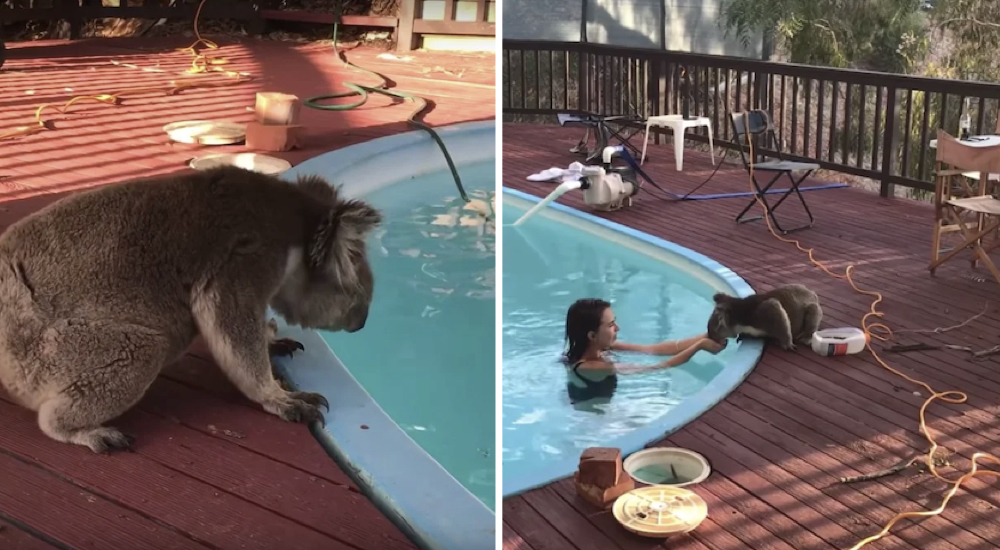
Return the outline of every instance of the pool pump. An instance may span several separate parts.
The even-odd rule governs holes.
[[[609,211],[617,210],[626,205],[631,206],[633,196],[637,194],[641,187],[637,177],[637,168],[620,146],[609,146],[602,150],[602,164],[585,166],[577,165],[564,173],[562,183],[542,200],[536,204],[518,219],[512,226],[519,226],[536,213],[567,192],[579,189],[583,191],[585,204],[598,210]],[[612,161],[616,155],[626,155],[625,159],[630,166],[613,166]]]
[[[639,192],[641,186],[639,182],[634,169],[628,166],[612,166],[612,160],[621,150],[617,147],[609,146],[602,151],[602,166],[589,166],[583,171],[584,179],[580,188],[584,191],[584,200],[587,205],[599,210],[608,211],[618,210],[623,206],[631,206],[633,197]]]

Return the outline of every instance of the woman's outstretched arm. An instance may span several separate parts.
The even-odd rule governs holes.
[[[648,345],[644,344],[635,344],[624,342],[616,342],[612,344],[611,349],[617,351],[627,351],[651,354],[652,355],[676,355],[696,344],[701,340],[707,338],[707,334],[700,335],[680,340],[668,340],[653,344]]]
[[[693,355],[699,351],[706,351],[715,354],[724,349],[725,345],[713,341],[707,338],[700,338],[677,354],[670,358],[657,364],[647,366],[641,365],[628,365],[616,364],[615,367],[617,372],[621,374],[630,374],[654,371],[659,369],[676,367],[689,361]]]

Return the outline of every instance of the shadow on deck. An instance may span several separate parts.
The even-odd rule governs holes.
[[[637,550],[657,548],[712,550],[842,550],[875,533],[897,512],[938,507],[947,484],[912,470],[866,483],[840,484],[838,478],[878,471],[927,448],[918,430],[918,412],[927,392],[880,367],[868,353],[839,358],[822,358],[806,350],[787,352],[768,346],[759,365],[740,387],[703,416],[656,444],[690,448],[709,458],[714,474],[693,489],[709,503],[709,517],[694,533],[665,542],[633,536],[619,526],[609,512],[600,512],[577,497],[571,480],[563,480],[503,501],[504,550]],[[983,268],[973,270],[967,261],[953,260],[931,277],[927,270],[933,214],[931,206],[906,199],[884,199],[855,187],[804,193],[816,220],[814,227],[791,235],[836,273],[854,262],[857,285],[883,293],[884,322],[896,331],[956,325],[988,308],[987,313],[961,329],[935,334],[898,334],[897,341],[963,345],[979,350],[1000,344],[1000,302],[996,283]],[[592,213],[704,253],[734,270],[758,290],[789,282],[808,284],[820,294],[825,314],[823,327],[858,326],[872,300],[809,264],[806,254],[773,238],[762,221],[738,225],[733,221],[750,197],[682,202],[666,200],[647,184],[632,207],[613,213]],[[941,350],[882,355],[891,365],[941,390],[967,391],[969,402],[959,405],[935,404],[928,409],[928,423],[940,444],[955,452],[950,460],[960,470],[942,469],[952,476],[967,471],[974,452],[1000,453],[1000,374],[997,356],[972,361],[968,352]],[[1000,534],[997,512],[1000,495],[988,477],[968,482],[941,516],[920,521],[902,520],[888,537],[865,547],[870,549],[957,550],[994,548]],[[554,166],[562,168],[581,158],[568,152],[583,132],[576,129],[507,124],[503,127],[504,186],[545,197],[556,185],[527,182],[526,176]],[[644,168],[666,189],[683,195],[707,178],[713,169],[707,155],[687,150],[684,172],[676,172],[670,148],[650,145],[652,158]],[[732,152],[727,163],[698,193],[749,192],[750,182]],[[792,197],[776,212],[790,226],[806,217]],[[559,202],[591,213],[579,193],[568,193]]]
[[[54,443],[38,430],[34,414],[13,404],[0,393],[0,548],[11,550],[51,548],[220,549],[411,549],[415,546],[373,506],[316,443],[305,425],[286,423],[242,397],[214,365],[204,347],[197,343],[184,358],[167,369],[140,404],[114,423],[137,437],[135,452],[100,456],[80,447]],[[252,82],[219,89],[194,89],[172,96],[154,93],[128,100],[116,107],[92,103],[79,104],[66,116],[49,111],[57,130],[0,142],[0,229],[72,191],[127,179],[184,171],[190,158],[210,152],[245,151],[243,146],[199,148],[168,143],[161,126],[177,120],[211,118],[248,122],[257,91],[281,91],[305,97],[342,90],[343,80],[367,83],[368,76],[341,67],[327,44],[294,45],[245,39],[238,42],[220,39],[216,54],[231,61],[229,67],[254,74]],[[145,85],[161,86],[190,65],[190,55],[175,50],[190,45],[190,38],[146,40],[116,39],[8,44],[8,60],[0,74],[0,134],[34,123],[35,108],[44,102],[61,104],[71,97]],[[437,106],[424,120],[433,126],[494,118],[494,55],[414,53],[410,62],[379,59],[376,49],[347,50],[351,62],[387,74],[400,90],[424,95]],[[304,148],[275,155],[296,163],[321,153],[374,138],[414,130],[404,121],[413,108],[373,95],[364,107],[346,112],[302,111],[307,133]],[[160,73],[112,65],[111,60],[168,70]],[[328,419],[336,421],[335,403]]]

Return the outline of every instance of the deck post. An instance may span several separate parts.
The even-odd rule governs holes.
[[[900,116],[900,109],[897,100],[898,88],[889,85],[886,90],[887,94],[885,134],[883,144],[881,173],[880,196],[885,198],[894,196],[894,185],[891,181],[894,155],[898,144],[897,123]]]
[[[418,0],[402,0],[399,5],[398,18],[398,22],[396,30],[396,50],[405,52],[413,50],[415,46],[413,30],[414,21],[416,17]]]
[[[278,0],[260,0],[254,3],[253,8],[253,15],[246,25],[247,31],[250,35],[257,37],[262,37],[268,32],[268,21],[263,14],[264,11],[278,9],[280,6]]]
[[[60,14],[66,19],[70,26],[69,33],[70,31],[69,39],[76,40],[80,38],[83,24],[83,20],[80,15],[79,11],[81,6],[78,2],[70,0],[57,0],[54,4]]]

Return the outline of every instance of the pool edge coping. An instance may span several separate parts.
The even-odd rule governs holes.
[[[741,342],[729,364],[697,393],[688,398],[704,404],[693,413],[674,408],[645,426],[613,440],[608,446],[620,448],[624,457],[651,446],[686,426],[710,410],[725,399],[742,384],[758,365],[763,355],[763,342],[755,339]],[[609,231],[613,231],[677,255],[720,279],[731,288],[734,294],[741,297],[751,295],[756,292],[748,282],[728,267],[702,253],[616,222],[608,220],[563,204],[552,202],[547,206],[558,212],[589,222]],[[567,478],[577,469],[578,456],[570,456],[562,460],[553,462],[527,475],[514,479],[505,472],[502,478],[501,501]],[[509,197],[536,204],[545,198],[502,185],[498,206],[502,207],[504,200]],[[731,364],[746,364],[736,373]],[[702,395],[712,395],[711,399],[703,399]],[[503,230],[513,226],[504,225]]]
[[[306,348],[291,358],[277,357],[272,360],[278,373],[296,389],[321,392],[331,403],[326,426],[310,424],[310,432],[324,450],[387,518],[422,550],[494,550],[496,542],[496,513],[469,491],[415,441],[386,413],[357,380],[317,331],[289,325],[270,309],[267,313],[278,321],[280,337],[296,339]],[[340,187],[346,195],[370,181],[351,180],[354,176],[376,167],[388,186],[445,166],[444,157],[431,137],[422,129],[371,140],[322,154],[301,163],[282,174],[285,180],[312,168],[335,161],[342,169],[328,176],[331,184]],[[446,144],[457,166],[495,160],[496,119],[453,124],[435,129]],[[402,152],[422,156],[424,169],[416,170],[406,163],[385,163],[383,155]],[[470,134],[494,139],[493,147],[474,146]],[[426,168],[429,161],[434,163],[433,169]]]

